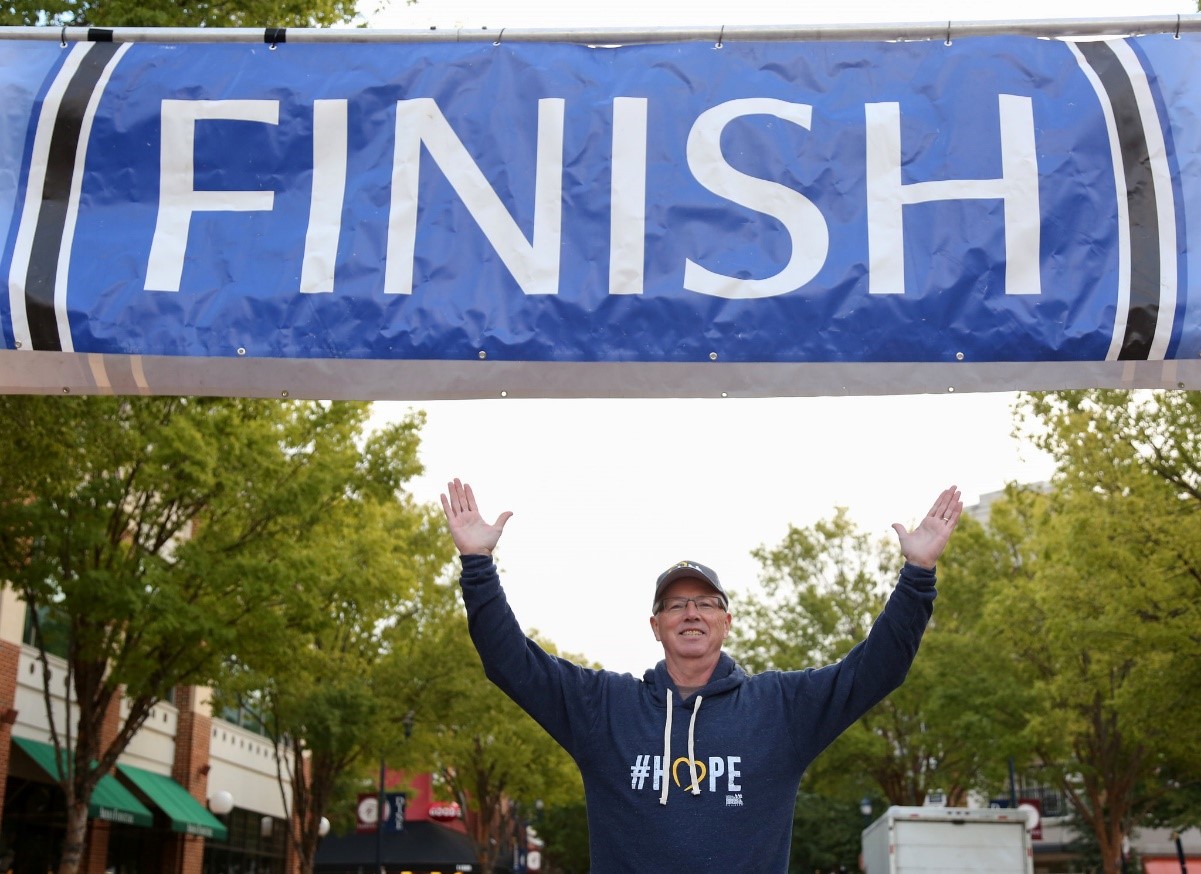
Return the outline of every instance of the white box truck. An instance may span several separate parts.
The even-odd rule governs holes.
[[[862,832],[862,849],[866,874],[935,874],[941,872],[960,874],[1033,874],[1033,848],[1027,825],[1027,816],[1021,809],[990,809],[893,806]]]

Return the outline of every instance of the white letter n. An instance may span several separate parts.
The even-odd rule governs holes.
[[[924,181],[905,184],[901,181],[900,111],[897,102],[866,104],[866,161],[869,266],[869,291],[873,294],[900,294],[904,292],[904,205],[941,200],[1001,198],[1004,204],[1006,294],[1041,294],[1041,280],[1039,268],[1040,226],[1037,161],[1032,103],[1029,97],[1001,94],[999,100],[1002,165],[1002,176],[998,179]]]
[[[426,148],[525,294],[555,294],[558,290],[561,228],[564,100],[556,98],[539,99],[533,239],[527,242],[521,230],[432,99],[418,98],[397,102],[396,137],[384,283],[385,294],[408,294],[412,293],[421,144]]]

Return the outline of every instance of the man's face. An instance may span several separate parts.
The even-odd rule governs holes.
[[[722,609],[706,612],[699,609],[695,603],[688,603],[680,613],[662,609],[650,619],[652,629],[663,646],[665,654],[669,659],[703,659],[716,657],[731,626],[731,614]],[[694,578],[683,578],[672,582],[664,591],[662,601],[666,603],[672,598],[711,598],[720,603],[722,599],[707,582]]]

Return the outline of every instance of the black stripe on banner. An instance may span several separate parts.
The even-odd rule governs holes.
[[[1161,256],[1156,195],[1145,131],[1129,75],[1107,43],[1100,41],[1083,41],[1076,45],[1100,79],[1112,106],[1125,175],[1130,244],[1130,289],[1129,310],[1119,360],[1147,360],[1155,332],[1160,306]]]
[[[51,138],[39,213],[31,248],[25,288],[27,320],[33,349],[62,351],[54,307],[56,276],[75,164],[76,153],[86,108],[93,91],[108,62],[120,48],[119,43],[92,43],[71,79],[61,99]]]

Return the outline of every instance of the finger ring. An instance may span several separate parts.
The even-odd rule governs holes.
[[[950,520],[950,516],[944,516],[942,517],[943,521],[948,521]]]

